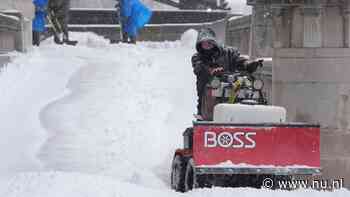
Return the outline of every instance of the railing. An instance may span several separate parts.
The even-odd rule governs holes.
[[[12,31],[18,31],[20,28],[20,22],[19,18],[15,16],[11,16],[6,14],[1,14],[0,12],[0,31],[7,31],[5,30]]]
[[[172,24],[195,23],[203,23],[216,21],[222,19],[226,17],[228,13],[225,11],[186,10],[185,10],[153,10],[153,14],[151,19],[150,24]],[[79,25],[88,24],[107,24],[109,25],[114,24],[118,24],[119,20],[115,9],[100,9],[78,8],[72,8],[70,11],[70,19],[69,24],[81,24]]]
[[[0,13],[0,53],[4,53],[15,50],[16,48],[16,36],[19,31],[20,31],[21,27],[20,19],[18,17]]]

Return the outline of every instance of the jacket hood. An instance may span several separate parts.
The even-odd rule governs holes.
[[[198,53],[206,55],[207,54],[211,54],[211,55],[215,54],[220,53],[220,48],[218,42],[217,42],[215,33],[212,29],[208,28],[204,28],[199,31],[196,44],[196,49]],[[214,48],[209,51],[206,50],[201,47],[201,44],[203,41],[207,41],[211,42],[214,46]]]

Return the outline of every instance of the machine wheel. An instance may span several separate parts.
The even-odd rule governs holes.
[[[185,191],[189,191],[193,189],[198,187],[196,176],[194,169],[194,163],[192,157],[187,163],[185,175]]]
[[[171,188],[179,192],[185,192],[185,176],[187,163],[186,159],[182,156],[180,155],[176,155],[173,160],[172,164],[171,179]]]

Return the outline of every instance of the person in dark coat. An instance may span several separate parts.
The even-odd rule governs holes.
[[[69,39],[68,27],[69,17],[70,4],[70,0],[49,0],[48,7],[48,12],[50,20],[51,20],[50,23],[52,23],[54,31],[54,40],[56,44],[63,44],[76,45],[78,41],[73,41]]]
[[[239,51],[232,47],[228,47],[221,45],[217,42],[215,32],[211,29],[205,28],[200,30],[198,36],[196,44],[196,48],[197,52],[192,57],[192,64],[194,73],[197,78],[197,82],[196,82],[198,98],[197,113],[198,117],[202,117],[201,111],[202,99],[205,89],[206,84],[208,83],[212,75],[218,72],[226,71],[228,72],[232,72],[239,69],[239,68],[246,59],[241,57]]]

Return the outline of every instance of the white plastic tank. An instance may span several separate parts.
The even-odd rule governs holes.
[[[219,104],[214,107],[214,122],[223,123],[278,123],[282,123],[286,121],[286,109],[282,107],[276,106],[254,105],[232,104]]]

